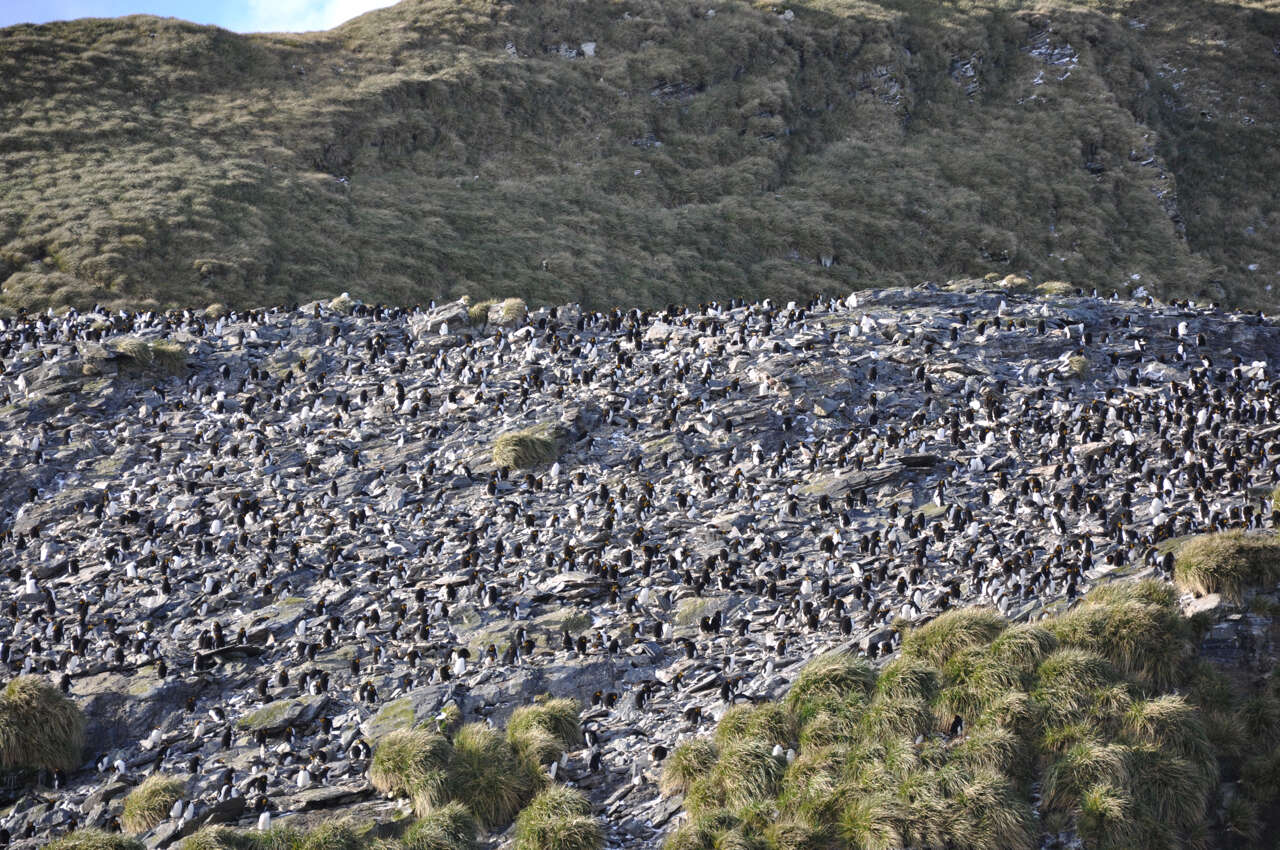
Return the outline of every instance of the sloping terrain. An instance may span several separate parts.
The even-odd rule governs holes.
[[[0,778],[0,830],[24,850],[79,827],[121,828],[166,847],[210,824],[301,826],[342,814],[392,830],[438,809],[445,792],[483,821],[487,847],[503,844],[512,806],[482,808],[471,795],[484,789],[375,764],[391,733],[416,724],[424,737],[459,721],[517,725],[515,712],[545,694],[578,700],[557,743],[533,752],[537,781],[570,783],[584,792],[612,847],[731,847],[1027,847],[1043,833],[1109,835],[1122,848],[1134,823],[1160,848],[1191,828],[1225,848],[1273,830],[1280,797],[1280,705],[1274,679],[1280,420],[1274,389],[1280,327],[1254,314],[1083,297],[1028,298],[971,281],[787,305],[733,303],[649,313],[451,303],[424,310],[376,309],[347,300],[224,315],[91,312],[0,321],[0,677],[62,688],[84,715],[83,731],[33,710],[11,723],[0,695],[0,768],[28,768]],[[835,648],[857,657],[863,685],[900,652],[927,664],[937,687],[889,701],[819,703],[802,687],[773,742],[762,745],[775,706],[735,733],[730,710],[782,698],[808,660]],[[781,811],[794,826],[824,836],[871,783],[884,792],[864,819],[885,841],[759,843]],[[1028,757],[1022,767],[981,745],[998,776],[943,771],[967,724]],[[681,743],[707,737],[720,721],[717,744],[743,737],[752,752],[725,747],[688,772],[684,799],[660,778]],[[837,769],[859,729],[897,755],[884,780]],[[1016,815],[999,841],[953,791],[973,781]],[[948,630],[927,642],[950,609],[985,607],[968,653]],[[1034,644],[1016,663],[977,651],[1010,623]],[[479,737],[500,758],[501,740],[476,729],[423,744],[442,761]],[[1071,753],[1054,795],[1037,799],[1033,779]],[[1153,580],[1138,600],[1098,590],[1118,578]],[[780,794],[804,785],[805,768],[828,777],[839,793]],[[1151,753],[1162,733],[1187,751],[1185,762]],[[870,771],[889,757],[863,748],[848,759]],[[191,842],[187,850],[299,845]],[[1176,604],[1193,596],[1202,618],[1185,623]],[[1043,656],[1068,650],[1070,677]],[[925,792],[939,807],[914,824]],[[1226,673],[1197,673],[1197,655]],[[156,773],[135,804],[121,800]]]
[[[787,298],[918,280],[1014,273],[1111,292],[1136,290],[1269,307],[1280,266],[1280,136],[1277,132],[1280,19],[1277,2],[931,2],[898,0],[791,3],[577,0],[549,3],[408,0],[320,34],[247,36],[151,16],[0,29],[0,306],[237,306],[297,302],[347,291],[368,301],[407,304],[472,295],[517,295],[538,303],[661,305],[735,296]]]

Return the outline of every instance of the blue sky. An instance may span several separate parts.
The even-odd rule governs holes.
[[[18,23],[36,23],[84,17],[113,17],[131,14],[148,14],[180,18],[200,23],[217,25],[237,32],[304,31],[327,29],[369,10],[393,4],[394,0],[203,0],[67,0],[0,0],[0,27]]]

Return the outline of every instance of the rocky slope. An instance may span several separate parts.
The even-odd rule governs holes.
[[[1132,288],[1241,306],[1273,306],[1280,261],[1276,203],[1280,164],[1276,78],[1280,21],[1274,0],[1174,3],[1143,0],[979,4],[912,0],[692,4],[675,0],[510,3],[410,0],[319,34],[244,35],[148,16],[0,29],[0,307],[194,307],[302,302],[348,290],[367,301],[400,304],[496,293],[548,304],[660,306],[734,297],[788,299],[949,277],[1015,273],[1126,293]]]
[[[1161,572],[1164,540],[1223,527],[1272,528],[1280,423],[1272,373],[1280,348],[1274,320],[1196,306],[1065,297],[1035,299],[962,281],[949,287],[879,290],[801,305],[725,304],[652,313],[545,308],[473,325],[462,302],[419,310],[373,309],[348,300],[226,315],[73,313],[0,323],[0,600],[0,674],[41,673],[66,687],[90,722],[83,769],[12,788],[0,820],[18,846],[34,846],[77,825],[110,825],[127,790],[154,769],[186,778],[192,807],[145,836],[160,847],[208,822],[252,824],[262,795],[278,818],[312,819],[342,813],[387,821],[401,805],[375,797],[366,778],[368,747],[387,731],[456,704],[466,717],[499,721],[541,692],[580,698],[589,739],[557,772],[589,793],[613,846],[655,846],[679,807],[656,793],[661,749],[707,731],[728,705],[778,696],[814,653],[843,645],[874,658],[895,651],[899,629],[953,605],[989,604],[1018,619],[1057,609],[1108,576]],[[490,456],[495,437],[539,425],[557,441],[558,461],[528,470],[496,470]],[[1240,623],[1214,634],[1227,651]]]

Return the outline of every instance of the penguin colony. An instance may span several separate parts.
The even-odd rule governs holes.
[[[497,721],[542,691],[581,699],[588,745],[551,768],[591,794],[614,846],[657,846],[674,811],[653,786],[663,757],[683,738],[706,733],[729,704],[778,697],[810,656],[840,646],[876,658],[895,651],[898,629],[954,606],[982,604],[1021,619],[1067,603],[1106,573],[1171,572],[1161,540],[1226,528],[1275,528],[1277,519],[1266,497],[1280,466],[1280,400],[1270,366],[1280,359],[1280,331],[1271,319],[1192,305],[948,291],[928,286],[787,305],[739,302],[647,312],[584,313],[574,306],[537,309],[516,327],[469,326],[462,303],[415,310],[317,305],[227,315],[92,312],[0,319],[0,566],[0,680],[26,672],[46,676],[84,706],[91,727],[84,768],[49,777],[0,821],[10,846],[32,846],[77,826],[114,827],[112,798],[156,771],[188,780],[170,820],[186,831],[211,818],[249,827],[331,804],[331,814],[374,811],[365,773],[384,707],[404,697],[422,721],[453,700],[466,718]],[[559,460],[537,469],[495,470],[489,450],[498,434],[550,423],[560,438]],[[189,364],[179,375],[136,371],[110,353],[124,335],[182,344]],[[267,705],[293,706],[283,722],[253,730],[238,722]]]

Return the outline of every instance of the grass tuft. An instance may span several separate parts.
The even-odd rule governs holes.
[[[937,666],[945,664],[953,654],[965,648],[989,644],[1008,626],[1008,622],[995,611],[979,608],[949,610],[922,626],[907,632],[904,636],[901,649],[903,655],[921,659]]]
[[[367,843],[362,830],[351,820],[345,818],[323,822],[308,831],[297,841],[292,843],[288,850],[363,850]]]
[[[187,363],[187,350],[177,343],[164,340],[147,341],[136,337],[124,337],[114,341],[109,345],[129,367],[146,372],[156,372],[167,375],[179,375],[185,371]]]
[[[547,426],[536,426],[533,428],[502,434],[494,442],[492,455],[495,465],[504,468],[529,468],[553,462],[559,453],[559,445]]]
[[[476,838],[477,828],[475,818],[464,804],[454,801],[426,812],[405,832],[400,842],[401,850],[474,850],[478,845]]]
[[[1055,619],[1050,627],[1062,645],[1085,649],[1103,655],[1125,674],[1158,688],[1173,687],[1186,675],[1189,658],[1193,652],[1188,625],[1175,605],[1163,602],[1168,596],[1142,596],[1146,591],[1138,587],[1128,599],[1118,599],[1116,590],[1096,598],[1088,596],[1081,606]]]
[[[721,749],[719,757],[707,778],[714,784],[719,796],[729,808],[738,808],[756,801],[776,796],[786,765],[784,758],[772,755],[773,745],[761,742],[735,742]]]
[[[1280,535],[1228,531],[1195,537],[1181,544],[1175,553],[1175,580],[1179,587],[1198,596],[1216,592],[1236,604],[1243,602],[1246,589],[1257,587],[1272,588],[1280,579]]]
[[[521,754],[534,758],[533,764],[540,765],[556,759],[564,752],[576,749],[584,743],[584,737],[579,718],[581,707],[577,701],[569,698],[551,698],[518,708],[512,714],[506,725],[506,733],[509,741]]]
[[[772,703],[762,703],[758,705],[739,705],[729,708],[723,715],[715,733],[716,744],[722,748],[736,742],[757,742],[770,745],[791,746],[795,741],[798,730],[796,717],[783,705]]]
[[[591,814],[589,802],[581,792],[557,784],[541,792],[520,812],[515,825],[515,850],[600,850],[604,844],[604,836],[599,824]]]
[[[684,793],[694,781],[708,773],[714,765],[718,757],[718,750],[710,741],[694,739],[683,742],[674,748],[665,760],[659,786],[661,793],[666,796]]]
[[[900,655],[881,667],[875,686],[875,695],[895,699],[914,699],[931,702],[941,686],[937,670],[926,662],[906,655]]]
[[[117,833],[111,833],[98,829],[78,829],[43,845],[52,850],[145,850],[145,845],[136,839]]]
[[[448,767],[454,751],[450,743],[443,735],[420,729],[403,729],[390,732],[378,744],[369,767],[370,783],[381,793],[408,797],[414,801],[415,810],[422,812],[442,803],[448,798]]]
[[[502,735],[481,723],[472,723],[460,727],[453,740],[453,756],[449,763],[447,785],[449,798],[465,803],[481,825],[488,829],[504,828],[541,787],[545,781],[541,773],[525,763]]]
[[[84,745],[85,719],[79,707],[56,688],[38,676],[23,675],[11,680],[0,694],[0,769],[60,769],[69,771],[79,766]]]
[[[852,695],[868,696],[876,683],[876,672],[869,662],[852,654],[843,652],[830,652],[816,657],[803,668],[787,694],[786,705],[793,712],[801,710],[807,703],[831,698],[844,699]]]
[[[178,779],[160,774],[153,774],[132,790],[125,799],[121,819],[124,829],[132,833],[143,833],[167,819],[174,803],[181,798],[185,783]]]

